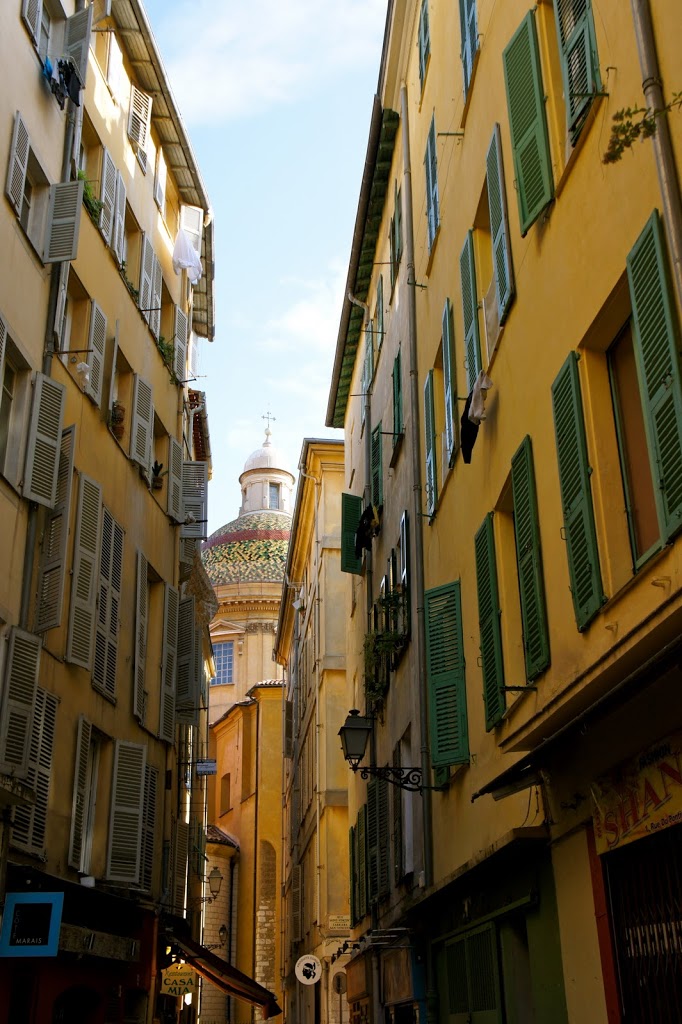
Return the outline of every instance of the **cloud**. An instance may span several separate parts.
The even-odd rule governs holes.
[[[216,123],[253,115],[294,101],[324,80],[357,67],[377,65],[385,19],[386,0],[267,0],[251,0],[247,4],[228,0],[219,5],[213,0],[188,0],[169,11],[168,7],[155,23],[159,41],[180,108],[189,123]]]

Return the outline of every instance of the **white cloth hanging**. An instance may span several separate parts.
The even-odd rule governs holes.
[[[196,285],[202,274],[202,266],[201,261],[186,232],[182,228],[178,230],[174,246],[172,262],[175,273],[179,275],[183,269],[187,270],[188,276],[192,285]]]
[[[485,417],[485,400],[487,396],[487,391],[494,385],[491,380],[481,369],[473,387],[468,417],[473,424],[478,425]]]

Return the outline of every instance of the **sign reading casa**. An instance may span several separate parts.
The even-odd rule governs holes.
[[[196,973],[187,963],[177,963],[170,966],[162,972],[162,992],[167,995],[172,996],[182,996],[195,991],[197,982]]]
[[[594,826],[597,852],[603,854],[682,822],[682,732],[660,741],[605,778],[600,778],[592,788],[594,804]]]

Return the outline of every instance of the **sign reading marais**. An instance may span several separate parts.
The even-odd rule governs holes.
[[[298,960],[295,966],[295,975],[299,982],[305,985],[313,985],[320,980],[322,971],[321,961],[314,955],[310,954],[301,956]]]
[[[196,774],[200,776],[211,775],[217,775],[217,763],[215,759],[199,759],[196,763]]]
[[[57,956],[64,895],[63,892],[49,893],[7,893],[0,935],[0,957],[40,957]]]

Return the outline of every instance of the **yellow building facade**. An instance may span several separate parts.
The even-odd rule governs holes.
[[[614,112],[633,106],[663,108],[675,95],[680,28],[669,9],[638,2],[625,12],[601,3],[423,3],[390,3],[385,40],[328,409],[328,425],[344,426],[346,439],[345,514],[349,700],[373,722],[368,756],[391,791],[373,798],[360,784],[349,797],[357,938],[368,937],[347,969],[351,1012],[451,1020],[540,1021],[674,1020],[678,1003],[681,949],[665,910],[679,898],[679,717],[676,695],[680,600],[678,585],[682,397],[679,372],[681,123],[676,110],[658,117],[655,135],[605,163]],[[396,786],[406,734],[423,789],[414,796]],[[406,801],[412,805],[414,875],[403,876]],[[405,950],[381,952],[381,930]],[[391,824],[391,845],[382,849],[381,816]],[[399,985],[393,961],[400,956],[409,983]],[[397,524],[409,514],[409,547]],[[368,664],[367,643],[383,656]],[[366,596],[355,625],[356,594]]]

